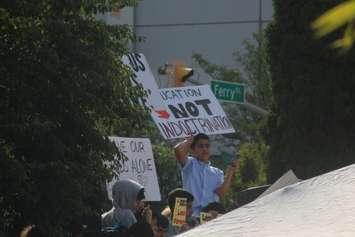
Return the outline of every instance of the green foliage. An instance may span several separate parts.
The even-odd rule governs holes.
[[[112,172],[103,165],[103,161],[111,161],[118,151],[106,137],[114,132],[124,136],[138,130],[146,117],[135,101],[143,94],[142,90],[130,86],[131,72],[121,63],[120,58],[126,51],[125,44],[133,38],[130,30],[122,26],[109,26],[96,20],[94,14],[111,9],[119,4],[125,4],[131,1],[59,1],[51,0],[17,1],[1,1],[0,8],[0,111],[0,203],[0,229],[10,230],[27,223],[37,223],[48,229],[52,235],[62,235],[66,225],[79,218],[101,213],[106,200],[102,182],[112,176]]]
[[[160,189],[162,200],[163,203],[167,200],[167,196],[170,191],[178,187],[181,187],[181,178],[179,174],[180,172],[178,166],[174,156],[173,148],[164,142],[154,144],[153,148],[154,156],[157,172]]]
[[[240,167],[240,171],[236,173],[235,179],[232,185],[232,189],[235,192],[230,192],[224,197],[222,201],[224,205],[228,209],[232,209],[239,206],[238,201],[238,191],[244,190],[248,188],[262,185],[267,184],[266,168],[265,164],[264,159],[269,148],[263,143],[251,143],[245,142],[240,145],[239,150]]]
[[[355,109],[354,105],[355,73],[355,64],[354,49],[350,50],[348,54],[340,56],[337,52],[329,49],[329,43],[340,36],[338,31],[321,40],[315,40],[309,24],[326,10],[343,1],[324,1],[274,0],[275,20],[267,29],[267,36],[269,43],[268,51],[272,78],[272,85],[274,96],[273,112],[269,122],[267,136],[270,149],[268,156],[268,176],[270,181],[274,181],[289,169],[293,169],[296,175],[302,178],[308,178],[354,162],[354,128]]]
[[[266,179],[266,174],[265,165],[263,159],[265,156],[268,149],[266,145],[262,143],[258,144],[252,143],[245,143],[240,146],[241,171],[239,174],[240,180],[240,184],[241,188],[245,188],[259,185],[266,184],[267,180]]]
[[[152,120],[148,124],[146,134],[150,139],[152,144],[155,164],[156,168],[162,201],[165,204],[169,192],[174,189],[182,186],[181,182],[180,171],[177,164],[175,157],[174,150],[172,144],[168,141],[163,139],[160,132]]]
[[[210,63],[200,55],[196,54],[193,57],[205,72],[210,75],[213,79],[227,81],[243,83],[246,85],[246,95],[247,101],[265,109],[269,110],[272,103],[271,76],[269,70],[269,65],[267,61],[266,48],[267,43],[263,34],[254,34],[253,40],[245,40],[243,43],[243,51],[240,50],[233,53],[236,62],[239,66],[235,68],[228,68]],[[251,111],[242,105],[238,105],[229,103],[222,103],[222,105],[237,132],[236,136],[237,139],[243,141],[251,141],[262,138],[260,132],[266,121],[265,116],[261,116]]]

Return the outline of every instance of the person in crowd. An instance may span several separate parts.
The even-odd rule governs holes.
[[[20,237],[45,237],[47,236],[44,231],[43,229],[36,225],[28,225],[21,230]]]
[[[210,158],[210,148],[209,137],[205,134],[202,133],[192,136],[179,143],[174,147],[176,160],[177,160],[180,166],[182,175],[183,188],[189,192],[194,196],[193,209],[193,216],[198,217],[202,208],[212,202],[216,202],[227,193],[235,173],[239,167],[239,159],[236,160],[228,167],[225,178],[223,171],[211,165]]]
[[[159,213],[153,212],[152,216],[152,220],[151,224],[154,235],[154,237],[163,237],[165,236],[165,232],[167,232],[169,225],[169,221],[166,217]]]
[[[132,180],[129,179],[125,180],[120,180],[115,183],[112,188],[112,192],[113,206],[111,210],[101,215],[102,229],[111,229],[128,228],[137,222],[135,214],[140,213],[144,207],[144,203],[143,201],[145,197],[144,192],[143,186]]]
[[[192,228],[197,224],[196,220],[191,216],[192,212],[192,203],[194,199],[193,195],[185,190],[184,190],[180,188],[177,188],[173,190],[168,194],[168,204],[170,212],[169,225],[168,232],[167,230],[166,236],[168,237],[176,235]],[[174,214],[174,210],[176,202],[176,198],[186,198],[187,203],[186,204],[186,223],[184,224],[180,227],[174,226],[172,225],[172,221]],[[169,212],[166,210],[164,210],[165,214]]]

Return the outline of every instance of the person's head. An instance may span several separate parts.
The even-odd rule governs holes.
[[[206,162],[209,160],[210,152],[210,148],[209,137],[205,134],[201,133],[194,136],[192,141],[191,146],[192,155],[199,159],[200,160]]]
[[[154,233],[154,237],[163,237],[168,228],[169,224],[169,222],[167,218],[161,214],[159,213],[153,212],[152,217],[152,224],[151,222],[153,233]]]
[[[143,186],[132,180],[128,179],[126,180],[120,180],[116,182],[115,183],[112,188],[112,190],[113,206],[117,208],[129,209],[133,211],[134,213],[141,210],[144,206],[144,190]]]
[[[187,191],[180,188],[177,188],[173,190],[168,194],[168,205],[171,211],[171,217],[173,216],[174,208],[175,208],[176,198],[186,198],[187,202],[186,218],[192,215],[192,203],[194,199],[193,195]]]

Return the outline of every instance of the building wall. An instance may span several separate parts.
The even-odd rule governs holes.
[[[167,86],[167,81],[165,76],[158,75],[157,71],[160,66],[167,62],[171,62],[177,59],[183,60],[188,65],[194,68],[199,73],[194,75],[194,79],[202,83],[207,82],[210,78],[196,67],[192,59],[192,54],[197,53],[201,54],[210,62],[229,67],[235,65],[232,54],[236,49],[241,49],[241,45],[244,40],[252,38],[252,34],[265,26],[272,18],[272,0],[195,0],[191,1],[183,0],[155,0],[153,1],[140,1],[138,6],[134,11],[134,26],[137,35],[143,37],[144,41],[135,43],[134,50],[145,55],[149,63],[157,81],[163,87]]]

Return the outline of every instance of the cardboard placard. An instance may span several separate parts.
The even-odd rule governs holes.
[[[175,203],[175,204],[172,221],[172,225],[180,227],[186,223],[186,219],[187,203],[187,198],[178,198],[177,196]]]
[[[119,178],[120,180],[125,179],[131,179],[136,181],[144,186],[145,192],[145,196],[147,201],[160,201],[161,197],[159,188],[157,175],[153,155],[151,143],[149,139],[145,138],[137,138],[115,137],[110,137],[110,140],[112,140],[123,154],[127,157],[127,161],[120,161],[121,165],[121,168],[118,172],[120,173]],[[109,198],[112,199],[112,186],[117,179],[114,179],[107,183],[107,189]]]

